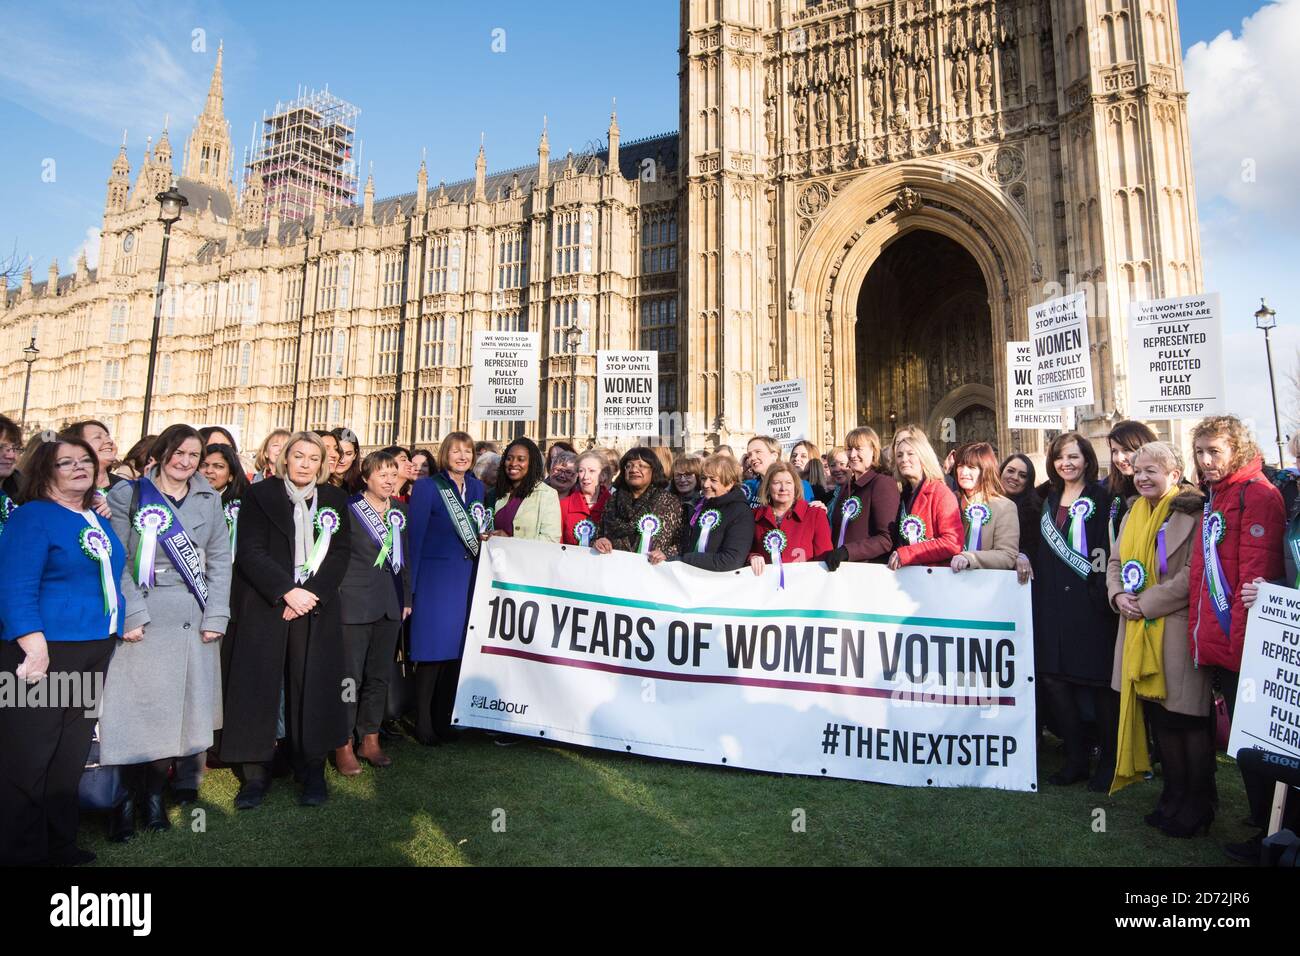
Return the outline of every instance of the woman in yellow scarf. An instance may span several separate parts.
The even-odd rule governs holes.
[[[1202,502],[1201,493],[1192,487],[1179,485],[1183,467],[1176,449],[1161,441],[1143,444],[1132,456],[1134,484],[1139,494],[1119,527],[1119,546],[1112,551],[1108,567],[1108,591],[1112,605],[1121,616],[1112,681],[1121,698],[1117,764],[1111,794],[1140,779],[1150,769],[1145,720],[1152,724],[1160,750],[1164,787],[1155,809],[1145,820],[1171,836],[1188,837],[1212,821],[1214,751],[1208,718],[1211,700],[1208,672],[1195,668],[1188,649],[1188,565]]]

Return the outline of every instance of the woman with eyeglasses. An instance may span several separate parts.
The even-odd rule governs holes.
[[[9,686],[35,690],[51,674],[78,674],[99,687],[113,651],[114,639],[124,628],[125,602],[119,585],[125,565],[125,550],[109,522],[92,511],[100,457],[84,439],[65,435],[35,449],[24,477],[24,505],[10,515],[0,539],[0,678]],[[94,861],[95,855],[76,846],[79,820],[78,787],[90,747],[95,720],[82,700],[69,700],[65,706],[0,706],[0,865],[75,865]]]
[[[600,554],[621,551],[652,555],[657,549],[663,557],[677,554],[678,532],[682,521],[681,508],[677,497],[670,489],[659,458],[648,447],[633,447],[622,456],[613,494],[604,510],[600,535],[593,545]]]

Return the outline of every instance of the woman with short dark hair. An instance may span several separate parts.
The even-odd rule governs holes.
[[[1016,558],[1015,567],[1019,583],[1024,584],[1031,580],[1033,573],[1032,561],[1037,557],[1040,531],[1041,502],[1036,491],[1036,469],[1031,459],[1022,453],[1015,453],[1002,460],[999,471],[1000,481],[1008,498],[1016,505],[1019,527],[1019,551]]]
[[[362,482],[360,473],[361,463],[359,452],[360,445],[356,435],[349,428],[336,428],[330,433],[334,436],[339,452],[339,458],[329,479],[330,483],[350,493],[359,492]]]
[[[125,604],[119,585],[126,564],[124,549],[109,523],[92,511],[100,460],[85,440],[64,435],[35,449],[24,476],[23,505],[11,514],[0,537],[0,673],[11,687],[37,685],[50,674],[79,674],[97,688],[112,656],[114,636],[122,632]],[[0,714],[0,865],[72,865],[94,861],[95,854],[77,848],[78,787],[90,747],[95,720],[83,700],[68,700],[65,706],[2,706]]]
[[[234,802],[237,810],[259,807],[270,784],[269,765],[274,753],[282,686],[287,733],[298,779],[304,784],[299,803],[313,807],[326,801],[325,758],[347,738],[347,714],[341,694],[345,669],[338,593],[349,562],[348,539],[351,530],[347,495],[326,482],[330,472],[322,439],[312,432],[297,432],[286,443],[277,466],[278,479],[254,484],[244,497],[239,517],[233,595],[235,625],[223,643],[225,722],[218,753],[225,764],[235,764],[242,784]]]
[[[1134,502],[1138,494],[1134,484],[1134,471],[1131,459],[1138,449],[1157,440],[1154,431],[1143,423],[1131,420],[1123,420],[1115,424],[1107,435],[1107,443],[1110,455],[1110,469],[1106,483],[1110,498],[1108,505],[1108,519],[1112,550],[1117,542],[1118,530],[1130,504]]]
[[[109,493],[114,531],[125,544],[131,570],[120,582],[126,601],[124,631],[109,668],[100,722],[100,762],[121,767],[127,797],[114,811],[109,837],[119,843],[135,835],[135,812],[141,810],[146,830],[158,831],[170,828],[164,794],[172,763],[205,754],[222,724],[219,644],[228,627],[231,574],[230,538],[219,495],[198,472],[203,445],[198,431],[182,423],[164,429],[148,455],[157,464],[137,480],[118,484]],[[201,770],[185,782],[197,791]]]
[[[1089,750],[1084,715],[1093,712],[1101,751],[1088,789],[1106,793],[1114,775],[1120,696],[1110,687],[1118,620],[1107,593],[1106,572],[1110,551],[1106,487],[1098,482],[1098,461],[1090,441],[1075,431],[1058,435],[1047,451],[1046,469],[1049,485],[1039,522],[1041,535],[1039,554],[1034,562],[1033,597],[1035,663],[1044,700],[1065,745],[1065,766],[1048,778],[1053,785],[1069,785],[1089,778]]]
[[[670,488],[660,460],[650,448],[634,446],[622,456],[612,494],[604,510],[599,538],[593,544],[598,553],[606,554],[616,550],[650,555],[657,549],[665,556],[672,557],[677,553],[679,528],[683,519],[679,500]]]
[[[350,498],[350,562],[340,588],[340,605],[347,674],[353,692],[347,699],[349,738],[335,753],[336,768],[345,776],[362,773],[357,756],[377,767],[388,767],[392,762],[379,745],[379,730],[385,714],[390,674],[402,623],[411,612],[406,510],[392,497],[401,479],[395,458],[383,452],[371,452],[358,469],[363,490]]]

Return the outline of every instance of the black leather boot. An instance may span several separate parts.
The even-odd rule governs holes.
[[[164,796],[168,775],[169,759],[148,765],[145,771],[146,784],[143,805],[145,820],[144,828],[150,832],[159,832],[171,829]]]
[[[111,812],[110,816],[108,837],[111,842],[118,843],[124,843],[136,836],[135,823],[135,810],[136,806],[135,793],[128,788],[125,798]]]
[[[303,783],[303,789],[299,803],[304,806],[320,806],[326,802],[328,795],[325,778],[325,760],[313,760],[304,768]]]

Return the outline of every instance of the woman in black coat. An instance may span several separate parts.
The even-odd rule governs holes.
[[[713,571],[734,571],[746,566],[754,538],[754,513],[742,489],[740,465],[731,455],[716,454],[704,461],[701,470],[704,495],[690,515],[684,516],[679,554],[674,558],[696,567]],[[655,550],[650,553],[650,563],[656,564],[666,559],[663,551]]]
[[[346,492],[325,483],[329,475],[325,449],[318,435],[300,431],[287,442],[277,465],[277,478],[254,484],[242,499],[232,595],[235,624],[224,640],[223,659],[225,722],[219,752],[222,762],[238,765],[242,784],[234,805],[241,810],[259,806],[270,783],[269,765],[274,755],[281,686],[284,690],[287,735],[292,747],[296,776],[304,785],[300,803],[311,806],[323,803],[327,796],[324,771],[326,756],[348,738],[347,712],[342,693],[345,670],[338,591],[349,563],[349,510]]]
[[[1050,784],[1067,785],[1089,778],[1089,748],[1084,725],[1090,709],[1095,720],[1101,756],[1088,788],[1106,793],[1113,778],[1118,728],[1119,696],[1110,686],[1118,619],[1109,602],[1106,575],[1110,546],[1108,527],[1110,496],[1099,482],[1097,456],[1088,440],[1074,431],[1057,436],[1047,452],[1046,467],[1049,483],[1039,522],[1041,536],[1033,567],[1033,601],[1035,660],[1041,691],[1065,745],[1066,765],[1049,779]]]

